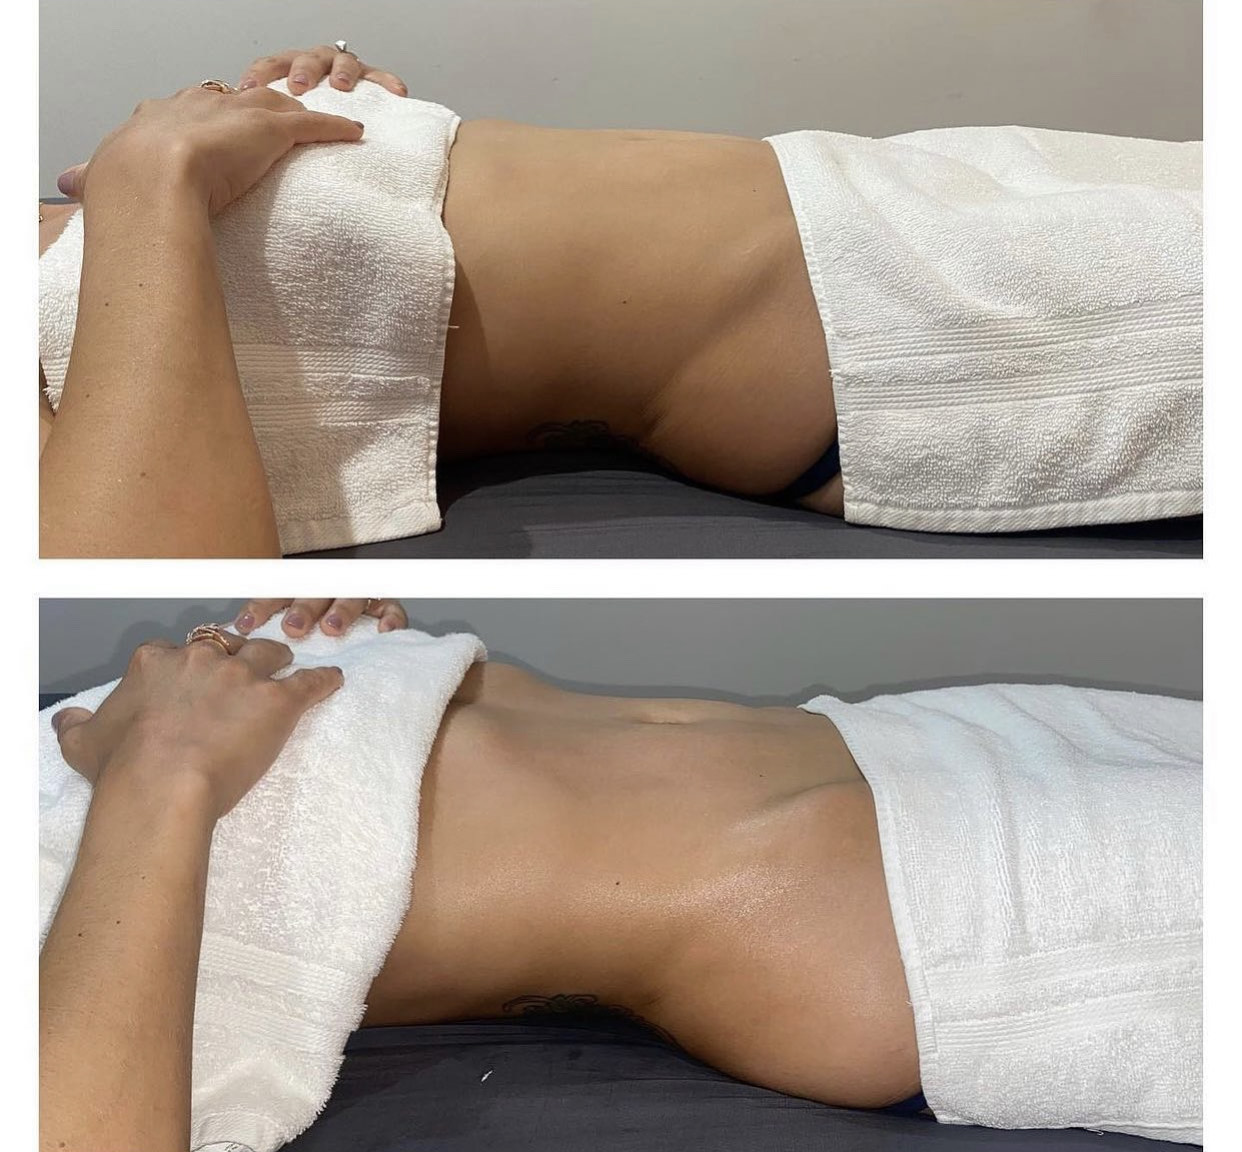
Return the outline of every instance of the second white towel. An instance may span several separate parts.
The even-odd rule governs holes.
[[[1202,511],[1202,145],[1012,127],[934,129],[879,140],[812,130],[770,138],[782,166],[825,334],[838,421],[846,520],[892,527],[947,532],[1009,531],[1180,516]]]

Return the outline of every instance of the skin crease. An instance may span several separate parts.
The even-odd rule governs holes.
[[[442,394],[439,451],[448,459],[538,447],[540,426],[603,421],[612,434],[659,458],[692,480],[742,494],[763,495],[780,490],[813,464],[837,435],[828,357],[795,222],[775,154],[766,142],[684,132],[555,130],[492,119],[461,123],[454,145],[443,217],[458,259]],[[841,515],[844,494],[840,476],[801,502],[811,509]],[[40,251],[58,235],[73,207],[44,206]],[[42,439],[52,414],[41,402]]]
[[[880,1107],[911,1096],[920,1085],[913,1019],[887,898],[870,791],[837,731],[825,718],[789,708],[757,708],[703,701],[613,699],[560,691],[517,668],[491,662],[473,668],[447,711],[424,777],[411,908],[368,998],[367,1026],[498,1016],[514,997],[589,994],[664,1029],[691,1054],[741,1080],[841,1106]]]

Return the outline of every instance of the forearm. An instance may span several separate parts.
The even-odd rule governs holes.
[[[61,403],[40,461],[41,551],[44,556],[278,556],[276,529],[264,473],[240,387],[207,209],[200,196],[173,172],[155,181],[102,180],[85,201],[83,266],[75,338]]]
[[[40,1142],[41,1152],[184,1152],[189,1146],[190,1077],[194,999],[209,849],[215,820],[206,789],[171,775],[164,764],[144,773],[120,765],[107,771],[96,787],[76,862],[40,958]]]

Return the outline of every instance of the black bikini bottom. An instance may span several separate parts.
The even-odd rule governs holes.
[[[782,503],[795,503],[800,499],[821,488],[836,476],[840,471],[839,441],[835,440],[815,463],[790,484],[780,491],[769,498]]]

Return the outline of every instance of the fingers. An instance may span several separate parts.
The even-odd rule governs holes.
[[[342,91],[349,91],[353,89],[362,75],[363,66],[356,56],[347,52],[337,52],[334,56],[331,66],[331,86]]]
[[[400,601],[390,598],[365,600],[361,598],[285,599],[253,599],[246,602],[234,621],[234,627],[245,636],[268,621],[277,613],[286,610],[281,630],[290,637],[304,637],[317,625],[328,636],[344,635],[364,614],[376,618],[380,632],[407,628],[409,624],[407,615]]]
[[[368,600],[365,614],[377,618],[379,622],[377,631],[384,632],[401,629],[408,627],[408,619],[402,604],[397,600],[389,598]]]
[[[343,685],[344,677],[340,667],[326,667],[302,668],[280,681],[274,682],[280,685],[281,689],[293,697],[302,711],[321,701],[334,693]]]
[[[233,624],[240,633],[247,634],[268,621],[275,613],[286,608],[292,603],[292,599],[254,599],[247,602]]]
[[[209,654],[220,657],[234,656],[240,652],[246,641],[243,637],[224,631],[213,631],[211,636],[203,636],[193,639],[187,639],[185,647],[192,654],[194,659],[204,659]]]
[[[331,45],[308,50],[293,49],[256,59],[241,74],[238,86],[241,90],[267,85],[283,77],[289,77],[287,87],[292,94],[299,96],[317,85],[325,75],[330,75],[331,86],[342,91],[352,91],[361,78],[376,83],[398,96],[408,97],[407,85],[392,72],[368,66],[351,53],[337,53]]]
[[[323,113],[305,111],[289,113],[283,120],[292,131],[294,144],[347,141],[360,139],[363,134],[364,126],[361,122],[344,117]]]
[[[69,707],[58,711],[51,716],[51,724],[63,746],[64,739],[72,729],[91,719],[94,713],[90,710],[79,707]]]
[[[333,601],[329,599],[297,599],[292,602],[282,621],[282,631],[287,635],[294,637],[305,636],[324,615]]]
[[[240,90],[262,85],[266,85],[289,74],[292,61],[298,54],[297,50],[287,50],[285,52],[260,58],[252,62],[242,74],[238,86]]]
[[[404,82],[394,74],[385,70],[362,66],[362,78],[379,84],[396,95],[403,97],[408,96],[408,89]]]
[[[367,602],[363,599],[335,599],[320,624],[321,631],[329,635],[341,635],[351,627],[363,613]]]
[[[71,167],[62,173],[57,179],[57,187],[62,195],[77,201],[81,201],[87,166],[87,164],[83,163]]]
[[[295,55],[290,64],[288,75],[288,88],[290,93],[296,97],[317,86],[326,74],[332,63],[332,50],[320,48],[301,52]]]
[[[290,664],[293,659],[293,653],[289,646],[277,641],[262,639],[243,641],[243,647],[238,651],[236,659],[247,664],[256,674],[268,679],[276,672]]]
[[[70,768],[94,782],[94,776],[90,770],[89,763],[90,759],[87,747],[88,743],[84,726],[93,718],[94,713],[89,710],[78,707],[70,707],[59,711],[52,716],[51,721],[57,737],[62,756]]]

